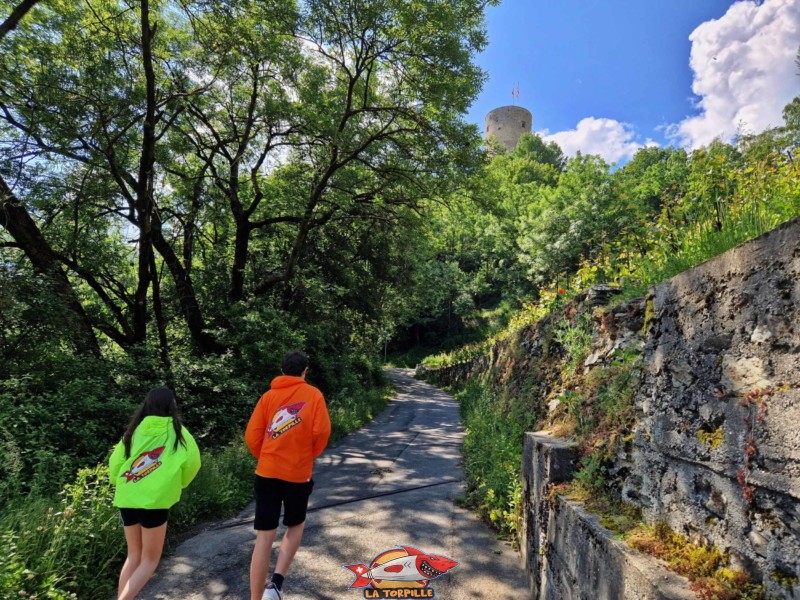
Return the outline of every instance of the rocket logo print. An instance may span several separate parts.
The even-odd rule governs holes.
[[[343,565],[356,577],[348,589],[364,588],[364,598],[434,598],[434,590],[428,586],[430,581],[444,575],[457,566],[458,562],[447,557],[423,552],[415,548],[402,545],[395,549],[384,551],[372,560],[369,566],[364,564]]]
[[[132,482],[136,483],[160,467],[162,463],[159,459],[166,447],[162,446],[150,451],[141,453],[132,461],[130,469],[122,474],[121,477],[125,477],[127,482]]]
[[[270,425],[266,432],[266,436],[271,439],[276,439],[294,427],[300,424],[303,420],[298,415],[306,404],[304,401],[282,406],[276,412],[273,417]]]

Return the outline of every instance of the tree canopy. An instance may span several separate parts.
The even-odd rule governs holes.
[[[37,4],[0,3],[6,15],[0,46],[0,299],[3,304],[1,347],[0,434],[11,430],[24,397],[55,405],[65,380],[49,375],[61,363],[89,388],[92,372],[102,378],[102,394],[135,402],[144,387],[160,380],[174,384],[195,409],[203,430],[220,442],[237,430],[243,413],[284,350],[293,347],[310,351],[320,385],[343,395],[374,384],[380,348],[399,319],[425,310],[423,302],[408,298],[407,281],[419,280],[420,266],[408,258],[422,230],[425,208],[455,192],[485,161],[476,127],[462,120],[486,77],[473,60],[486,43],[483,0],[423,1],[379,0],[230,0],[196,1],[56,0]],[[110,428],[101,438],[113,440],[111,403],[100,404],[95,418]],[[83,403],[92,407],[99,396],[91,392]]]

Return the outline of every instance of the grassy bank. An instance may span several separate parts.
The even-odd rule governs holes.
[[[486,385],[473,380],[461,391],[455,394],[455,398],[459,402],[467,434],[464,445],[464,456],[467,479],[466,503],[492,524],[503,535],[515,539],[520,523],[521,482],[519,476],[519,467],[521,460],[521,441],[525,426],[522,422],[507,417],[502,406]]]

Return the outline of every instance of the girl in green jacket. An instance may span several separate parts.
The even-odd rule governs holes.
[[[116,486],[113,505],[120,509],[127,546],[127,557],[119,577],[118,596],[120,600],[133,600],[151,577],[161,558],[167,527],[168,509],[180,500],[181,492],[195,477],[200,467],[200,454],[195,440],[182,424],[173,393],[166,386],[151,390],[133,416],[122,439],[115,448],[109,461],[110,480]]]

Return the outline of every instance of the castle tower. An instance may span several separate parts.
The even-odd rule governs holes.
[[[499,142],[509,151],[515,148],[522,134],[532,130],[532,115],[530,111],[519,106],[504,106],[493,110],[487,114],[485,124],[485,139],[493,138]]]

